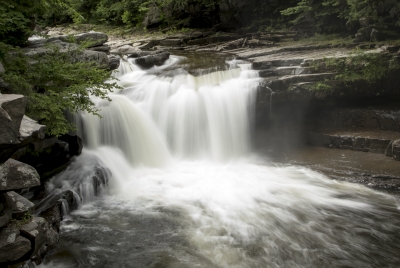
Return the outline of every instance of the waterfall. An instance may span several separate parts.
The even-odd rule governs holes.
[[[74,116],[85,145],[82,155],[75,159],[65,172],[52,179],[47,186],[48,193],[63,193],[71,190],[79,207],[62,226],[61,245],[40,267],[187,267],[216,268],[227,267],[397,267],[400,263],[400,238],[399,234],[400,216],[397,200],[392,196],[374,191],[363,186],[332,180],[319,173],[303,167],[270,163],[268,159],[252,152],[251,145],[256,92],[260,79],[249,63],[236,60],[228,60],[224,69],[212,68],[199,71],[195,77],[180,64],[182,56],[172,56],[164,65],[143,70],[131,59],[122,60],[119,69],[112,74],[123,89],[109,94],[111,101],[93,99],[101,117],[84,113]]]

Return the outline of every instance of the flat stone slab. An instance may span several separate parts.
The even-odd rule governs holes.
[[[40,177],[36,169],[31,166],[15,160],[13,159],[8,159],[5,163],[0,165],[0,191],[7,191],[18,190],[32,187],[40,185]]]
[[[11,191],[6,193],[11,201],[12,207],[12,212],[13,218],[18,219],[23,218],[23,216],[27,213],[33,214],[35,211],[35,205],[31,202],[22,196],[13,191]]]

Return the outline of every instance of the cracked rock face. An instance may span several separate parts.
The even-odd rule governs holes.
[[[40,177],[36,170],[32,167],[28,165],[13,159],[8,159],[5,163],[0,165],[0,191],[8,191],[17,190],[41,185],[40,184]]]

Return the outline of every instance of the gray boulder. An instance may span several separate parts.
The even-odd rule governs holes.
[[[5,263],[16,261],[22,261],[27,259],[20,259],[31,250],[31,242],[27,239],[21,236],[20,237],[20,232],[16,227],[11,227],[7,228],[0,229],[0,264]]]
[[[170,53],[166,52],[142,57],[140,57],[135,60],[136,64],[145,69],[151,68],[152,67],[156,65],[156,66],[160,66],[161,65],[168,59],[169,59]]]
[[[26,213],[33,214],[35,211],[35,205],[31,202],[25,198],[13,191],[11,191],[6,193],[11,201],[12,205],[12,217],[15,219],[22,219]]]
[[[19,131],[21,122],[25,112],[25,108],[27,103],[27,98],[22,95],[4,94],[0,96],[0,144],[19,144]]]
[[[40,177],[36,170],[32,167],[28,165],[13,159],[8,159],[6,162],[0,165],[0,191],[9,191],[23,189],[41,185],[40,184]]]
[[[91,32],[79,34],[74,36],[76,40],[77,43],[80,44],[84,43],[89,44],[87,47],[93,47],[100,46],[107,42],[108,41],[108,37],[106,34],[99,32],[89,31]]]

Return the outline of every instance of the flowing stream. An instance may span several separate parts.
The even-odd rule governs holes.
[[[59,245],[40,267],[241,267],[400,267],[400,216],[399,205],[395,197],[369,189],[364,186],[331,180],[323,175],[303,167],[273,164],[266,157],[253,153],[251,146],[255,100],[259,80],[257,72],[252,70],[250,64],[229,58],[224,65],[209,69],[197,68],[194,73],[187,65],[188,57],[172,56],[164,65],[146,71],[136,66],[133,59],[122,60],[118,72],[114,73],[123,89],[109,95],[112,101],[94,100],[103,119],[85,113],[75,117],[85,144],[84,151],[65,172],[52,180],[47,187],[48,191],[73,190],[80,202],[78,210],[65,217],[61,227],[61,240]],[[112,175],[105,181],[93,183],[93,170],[100,166],[107,168]],[[200,55],[204,62],[210,55]]]

